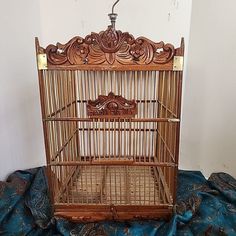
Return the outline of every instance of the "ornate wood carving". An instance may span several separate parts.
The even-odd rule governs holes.
[[[111,92],[107,95],[109,96],[99,95],[97,99],[93,101],[91,100],[88,101],[87,108],[87,112],[88,116],[93,117],[105,116],[120,117],[134,117],[137,113],[137,105],[135,101],[136,100],[128,100],[122,97],[123,96],[116,95]]]
[[[71,39],[68,43],[64,44],[57,43],[57,45],[49,45],[45,50],[48,60],[51,65],[82,65],[86,64],[91,65],[142,65],[149,64],[151,65],[168,63],[174,57],[176,50],[172,44],[164,44],[163,42],[155,43],[144,37],[139,37],[136,39],[129,33],[116,30],[109,26],[107,30],[99,33],[92,33],[84,38],[84,39],[78,36]]]

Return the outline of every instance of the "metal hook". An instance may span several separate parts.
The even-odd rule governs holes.
[[[114,12],[114,8],[118,3],[120,0],[118,0],[113,4],[112,9],[112,13],[108,14],[109,18],[110,17],[112,29],[113,27],[115,30],[115,24],[117,16],[116,12],[115,14]]]
[[[112,14],[114,14],[114,8],[118,3],[120,0],[118,0],[113,4],[112,9]]]

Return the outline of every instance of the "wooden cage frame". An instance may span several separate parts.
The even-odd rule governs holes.
[[[176,190],[179,150],[182,83],[184,47],[183,38],[179,49],[170,44],[156,43],[144,37],[135,38],[130,34],[119,31],[110,26],[107,30],[97,33],[92,33],[84,38],[77,36],[64,45],[59,43],[42,48],[36,37],[36,48],[40,94],[49,186],[55,214],[76,221],[120,220],[160,218],[167,218],[171,217],[176,198]],[[119,82],[126,87],[113,89],[112,80],[119,86]],[[102,91],[102,86],[105,91],[101,93],[93,91]],[[154,87],[153,93],[149,90]],[[144,84],[151,82],[150,86]]]

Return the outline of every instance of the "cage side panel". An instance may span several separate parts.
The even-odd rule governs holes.
[[[178,140],[178,132],[179,122],[175,123],[170,123],[162,122],[164,123],[158,122],[158,128],[157,132],[158,154],[161,162],[174,162],[177,166],[176,168],[171,170],[167,169],[160,168],[170,188],[171,194],[173,197],[176,190],[176,176],[177,174],[176,169],[178,168],[178,153],[176,148],[179,144],[177,138]],[[163,71],[165,72],[160,72],[159,76],[158,95],[158,100],[160,104],[158,111],[159,117],[166,117],[171,116],[175,118],[179,118],[178,108],[179,104],[178,105],[179,97],[178,99],[179,93],[179,82],[178,72]]]
[[[43,78],[43,72],[42,70],[38,70],[39,89],[40,93],[40,98],[41,108],[43,128],[44,140],[45,149],[46,157],[47,166],[49,163],[50,163],[50,155],[48,137],[48,133],[46,121],[44,121],[44,120],[46,116],[45,102],[46,104],[45,97],[45,86]],[[53,188],[53,175],[50,168],[48,166],[47,167],[46,170],[48,178],[49,188],[52,190]],[[50,193],[52,201],[54,201],[54,192],[52,191],[50,191]]]
[[[76,116],[76,102],[75,77],[71,71],[43,71],[44,92],[44,100],[45,118],[51,117],[51,118],[67,116]],[[48,152],[49,160],[48,164],[64,161],[69,161],[74,160],[78,157],[78,153],[77,126],[76,122],[67,123],[69,122],[54,122],[44,120],[46,128],[46,133],[47,133],[45,142],[48,144]],[[74,166],[68,166],[65,168],[60,168],[56,170],[51,169],[53,177],[52,187],[54,188],[54,200],[56,201],[58,195],[64,189],[66,184],[72,173],[74,173],[76,169]]]
[[[161,123],[158,124],[158,131],[159,137],[158,139],[160,156],[163,161],[172,159],[172,160],[176,165],[175,169],[171,172],[164,169],[162,170],[166,180],[169,182],[171,191],[175,202],[176,195],[177,177],[178,166],[179,148],[180,122],[178,121],[175,125],[175,129],[172,129],[173,124]],[[176,118],[180,119],[181,97],[182,76],[182,72],[161,72],[160,77],[159,92],[160,97],[159,99],[163,105],[159,110],[159,115],[162,116],[167,114],[168,112],[173,114]],[[172,94],[172,96],[169,95]]]
[[[57,117],[72,116],[76,116],[76,96],[74,86],[75,86],[75,82],[71,72],[49,71],[45,71],[44,75],[45,89],[45,109],[46,117],[56,118]],[[61,151],[64,149],[69,149],[70,144],[71,145],[75,143],[69,141],[73,140],[74,142],[74,137],[77,131],[77,125],[75,121],[70,124],[67,122],[47,122],[47,127],[49,135],[48,140],[50,144],[50,155],[51,153],[50,162],[51,162],[61,158],[66,160],[66,157],[60,157]]]
[[[152,120],[145,122],[146,116],[152,119],[156,117],[166,117],[171,118],[175,116],[167,110],[173,110],[175,99],[175,80],[170,76],[174,76],[173,72],[166,72],[164,77],[162,72],[125,72],[127,73],[105,71],[101,72],[88,71],[78,72],[75,73],[76,83],[76,90],[78,106],[75,106],[75,112],[71,113],[65,110],[58,113],[61,117],[65,117],[65,121],[56,121],[56,118],[49,123],[52,135],[58,132],[59,138],[52,137],[51,139],[58,143],[61,148],[59,152],[66,152],[68,145],[72,139],[73,146],[77,146],[77,152],[70,157],[62,158],[59,162],[64,162],[104,160],[128,160],[143,163],[154,162],[152,161],[168,164],[175,164],[172,137],[175,131],[175,125],[170,123],[158,123]],[[106,94],[110,91],[115,91],[115,93],[123,95],[130,99],[134,98],[139,105],[140,103],[138,116],[141,119],[132,121],[129,119],[92,119],[77,121],[67,120],[67,118],[74,117],[87,118],[86,107],[88,100],[94,99],[100,94]],[[70,134],[69,139],[66,135],[66,141],[61,144],[60,129],[70,131],[66,132]],[[74,131],[72,135],[70,130]],[[57,160],[54,157],[53,161]]]
[[[174,187],[173,191],[174,201],[176,201],[177,185],[178,166],[179,160],[179,156],[180,138],[180,123],[177,124],[176,139],[175,149],[176,157],[176,161],[175,159],[177,166],[176,164],[175,173],[174,177],[175,175]],[[177,72],[178,82],[178,92],[177,107],[177,111],[178,117],[181,117],[181,113],[182,99],[182,86],[183,72],[181,71],[179,72]]]
[[[73,181],[70,180],[84,169],[91,170],[87,167],[78,167],[79,162],[87,161],[90,163],[98,165],[101,161],[127,161],[122,164],[132,165],[132,163],[148,164],[155,161],[159,167],[153,167],[153,173],[160,173],[164,177],[159,180],[166,183],[161,185],[164,190],[167,189],[172,197],[174,193],[174,179],[176,173],[171,166],[177,164],[176,159],[177,131],[177,124],[170,122],[156,122],[151,120],[146,123],[145,118],[165,117],[170,118],[177,117],[175,110],[177,111],[176,99],[178,95],[177,91],[179,82],[175,72],[113,72],[105,71],[101,72],[87,71],[73,73],[69,71],[46,71],[44,76],[45,80],[46,116],[52,119],[46,123],[48,135],[47,139],[49,144],[50,158],[50,164],[56,167],[52,166],[53,175],[55,180],[54,190],[57,202],[63,201],[71,203],[76,200],[71,197],[73,195],[69,189],[73,187]],[[137,116],[141,119],[137,122],[130,119],[90,119],[83,121],[79,121],[67,120],[67,118],[74,117],[87,118],[86,104],[89,99],[94,99],[101,94],[107,95],[110,91],[123,95],[129,99],[134,99],[139,105],[139,111]],[[88,181],[88,174],[93,175],[93,171],[90,173],[85,171],[81,178]],[[162,195],[163,201],[168,202],[172,202],[166,195]],[[85,198],[88,204],[92,203],[93,195],[91,199]],[[132,197],[129,195],[125,197],[120,195],[120,199],[128,198]],[[57,118],[66,118],[62,121],[58,121]],[[64,200],[60,199],[62,194]],[[133,171],[135,176],[138,174]],[[109,191],[113,192],[112,187]],[[97,182],[99,180],[96,175]]]

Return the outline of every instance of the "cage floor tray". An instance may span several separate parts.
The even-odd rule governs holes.
[[[168,195],[164,180],[157,168],[146,166],[104,166],[84,166],[78,168],[74,175],[71,179],[64,194],[62,195],[61,200],[63,202],[67,202],[79,204],[105,204],[112,205],[110,204],[119,205],[151,205],[168,204]]]

